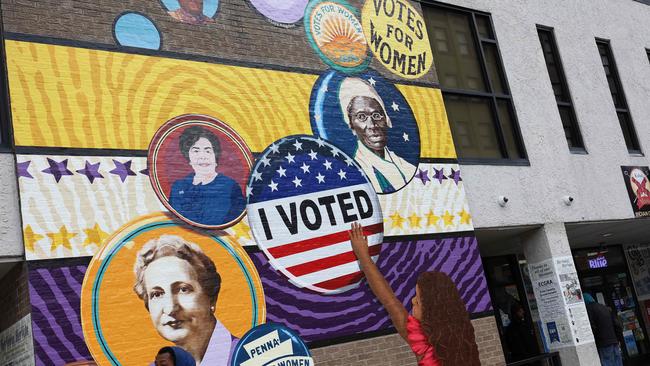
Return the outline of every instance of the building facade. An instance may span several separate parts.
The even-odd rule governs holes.
[[[219,274],[206,319],[216,319],[209,344],[221,334],[223,343],[198,353],[207,361],[224,365],[248,330],[267,322],[284,325],[309,345],[316,365],[403,365],[417,362],[362,278],[344,234],[352,221],[361,220],[368,235],[372,256],[409,312],[419,272],[443,272],[456,287],[445,299],[459,298],[462,317],[441,317],[437,325],[452,334],[464,320],[471,322],[474,332],[463,340],[477,349],[481,365],[501,365],[536,355],[568,365],[596,365],[600,362],[583,299],[585,291],[615,312],[625,327],[621,339],[627,364],[642,364],[647,361],[650,305],[648,143],[650,139],[650,6],[642,1],[625,0],[508,2],[504,1],[307,1],[214,0],[192,1],[1,1],[5,71],[0,144],[1,193],[0,268],[0,338],[3,355],[19,364],[58,365],[95,362],[100,365],[150,363],[161,346],[188,344],[167,328],[186,328],[155,315],[171,313],[153,302],[165,292],[146,287],[155,279],[202,273],[212,262]],[[194,269],[150,277],[162,248],[177,248]],[[522,305],[532,342],[530,351],[511,344],[514,304]],[[194,316],[185,304],[174,302],[177,318]]]

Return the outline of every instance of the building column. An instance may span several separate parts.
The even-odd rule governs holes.
[[[600,362],[583,299],[564,224],[560,223],[549,223],[523,236],[524,253],[528,262],[529,270],[546,342],[552,352],[558,351],[563,365],[598,366]]]

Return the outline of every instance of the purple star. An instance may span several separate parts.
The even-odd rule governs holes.
[[[421,180],[423,185],[426,185],[426,182],[430,181],[430,179],[428,175],[428,170],[417,169],[420,171],[415,176]]]
[[[114,174],[119,176],[122,182],[126,180],[128,176],[134,176],[137,174],[131,170],[131,165],[132,161],[130,160],[124,163],[121,162],[114,159],[112,159],[114,163],[115,167],[115,169],[111,170],[109,173]]]
[[[452,168],[451,171],[451,175],[447,177],[450,179],[453,179],[457,186],[459,181],[462,181],[462,179],[460,175],[460,170],[456,171]]]
[[[435,173],[433,176],[433,178],[438,180],[441,185],[442,181],[447,179],[447,178],[444,174],[444,168],[439,170],[435,168],[433,168],[435,172]]]
[[[70,175],[74,174],[69,170],[67,168],[68,158],[60,162],[57,162],[49,158],[46,158],[50,166],[49,168],[42,170],[42,172],[47,173],[53,175],[57,183],[58,183],[63,176]]]
[[[105,178],[98,171],[100,163],[92,164],[87,161],[85,161],[85,168],[76,171],[77,173],[86,175],[86,176],[92,184],[96,178]]]
[[[31,178],[33,179],[33,176],[29,173],[28,169],[31,162],[32,161],[24,161],[26,162],[21,162],[17,163],[17,169],[18,177],[22,177]]]
[[[148,176],[149,174],[149,170],[150,169],[146,168],[139,171],[140,174]]]

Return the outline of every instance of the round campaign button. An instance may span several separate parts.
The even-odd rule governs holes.
[[[274,0],[249,0],[251,5],[268,20],[275,25],[283,27],[288,27],[293,26],[303,18],[305,9],[309,0],[284,0],[280,1]]]
[[[356,286],[363,276],[351,247],[348,232],[353,222],[360,222],[368,239],[371,256],[376,260],[383,240],[383,219],[377,195],[361,167],[340,149],[323,139],[304,135],[284,137],[266,148],[257,160],[247,187],[248,217],[253,235],[258,245],[268,258],[272,266],[286,275],[294,285],[323,293],[340,293]]]
[[[304,20],[305,30],[309,41],[314,49],[324,62],[331,67],[340,71],[350,73],[359,72],[366,69],[371,59],[368,46],[358,14],[358,10],[342,0],[325,1],[317,0],[312,0],[306,8]]]
[[[394,193],[408,184],[416,173],[420,155],[420,141],[418,125],[413,112],[407,100],[395,85],[382,77],[375,70],[369,69],[362,73],[351,75],[331,70],[322,74],[314,84],[310,100],[310,121],[314,135],[328,140],[347,153],[361,166],[377,193],[382,194]]]
[[[109,237],[89,263],[81,289],[80,311],[84,339],[97,365],[150,365],[159,349],[165,346],[190,347],[195,360],[211,366],[226,366],[230,364],[228,350],[233,349],[237,338],[266,320],[266,308],[262,284],[256,268],[245,251],[235,239],[229,236],[218,236],[202,231],[198,231],[169,217],[165,212],[140,217],[124,225]]]
[[[220,120],[206,115],[189,114],[176,117],[162,125],[153,137],[149,147],[148,160],[149,177],[155,193],[166,208],[175,215],[188,224],[207,229],[225,229],[239,222],[245,213],[245,204],[244,190],[253,161],[253,156],[246,144],[236,131]]]
[[[394,74],[407,79],[416,79],[426,74],[430,69],[433,63],[433,55],[430,45],[424,20],[418,12],[408,1],[394,0],[387,0],[383,1],[366,1],[362,11],[363,30],[372,52],[378,61]]]
[[[267,323],[256,327],[247,332],[239,341],[234,351],[231,363],[231,366],[290,366],[294,365],[305,366],[313,366],[314,362],[308,348],[300,337],[288,328],[279,324],[271,323]]]

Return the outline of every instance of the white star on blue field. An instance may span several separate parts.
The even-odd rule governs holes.
[[[252,172],[246,192],[249,203],[254,203],[328,190],[337,188],[369,183],[359,166],[341,150],[322,139],[309,136],[298,135],[284,138],[275,142],[266,149],[258,159]]]

